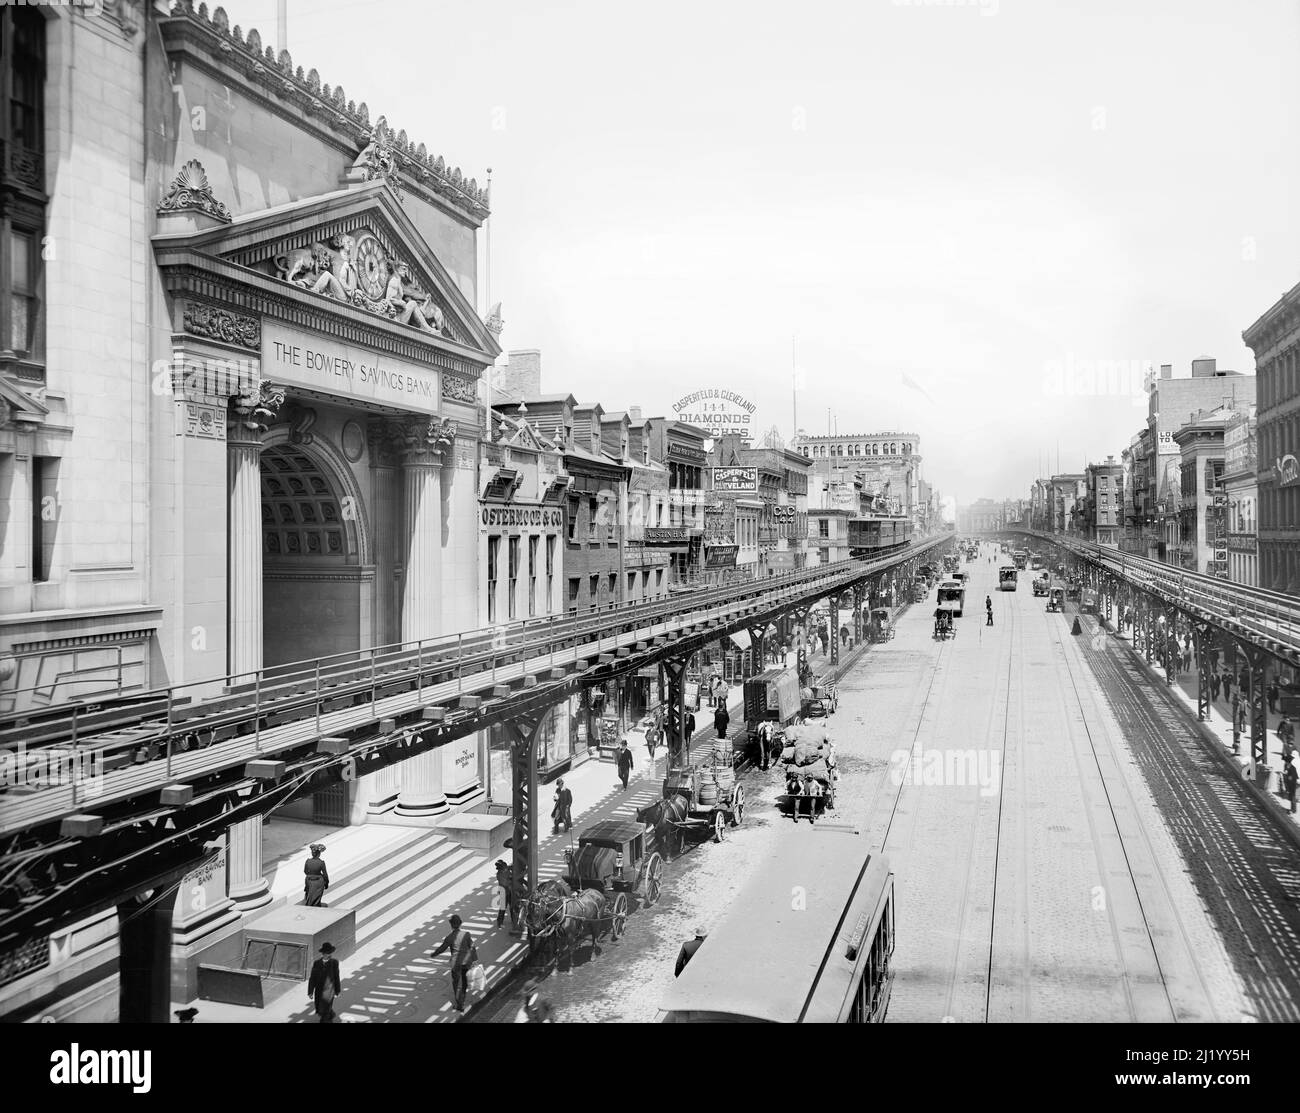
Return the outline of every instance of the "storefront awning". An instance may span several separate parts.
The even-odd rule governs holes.
[[[741,630],[730,634],[730,638],[736,646],[742,650],[748,650],[751,646],[751,641],[750,636],[747,631]]]

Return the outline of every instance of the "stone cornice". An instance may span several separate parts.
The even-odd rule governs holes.
[[[310,129],[352,159],[370,142],[374,131],[367,104],[348,102],[341,87],[322,85],[316,70],[295,69],[288,51],[281,50],[278,57],[270,46],[263,47],[259,31],[252,29],[245,35],[238,26],[231,27],[224,9],[218,6],[209,18],[207,4],[192,5],[192,0],[176,0],[169,15],[159,19],[160,31],[168,53],[185,53],[196,62],[298,126]],[[448,168],[441,156],[429,156],[423,144],[410,143],[404,130],[391,135],[391,147],[404,188],[427,202],[449,211],[477,227],[489,216],[487,191],[479,188],[475,179],[465,179],[458,168]]]

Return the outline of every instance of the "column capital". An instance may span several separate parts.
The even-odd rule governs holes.
[[[246,442],[252,440],[259,440],[266,430],[275,420],[285,400],[285,389],[268,380],[259,379],[243,388],[231,398],[228,431],[228,439],[233,442]]]
[[[453,419],[423,416],[393,423],[393,429],[404,466],[441,466],[453,449],[457,424]]]

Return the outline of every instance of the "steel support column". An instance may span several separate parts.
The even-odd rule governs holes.
[[[829,636],[830,658],[832,665],[838,665],[840,657],[839,613],[839,597],[837,593],[828,597],[829,621]]]
[[[521,718],[501,725],[511,732],[513,837],[511,842],[512,852],[512,876],[516,896],[531,898],[538,880],[538,776],[537,745],[542,725],[550,709],[534,718]],[[512,930],[520,930],[517,923]]]
[[[684,678],[688,662],[686,658],[665,660],[663,666],[667,679],[670,728],[668,734],[668,757],[667,766],[669,770],[683,767],[689,757],[689,739],[684,737]]]
[[[1267,709],[1266,696],[1268,655],[1253,646],[1244,646],[1243,651],[1247,661],[1249,685],[1246,695],[1248,720],[1250,725],[1252,759],[1267,766]]]
[[[1212,700],[1211,695],[1210,678],[1212,670],[1211,661],[1211,651],[1214,635],[1213,629],[1207,624],[1193,622],[1192,627],[1193,646],[1197,671],[1197,704],[1199,721],[1206,721],[1209,715]]]
[[[119,931],[118,979],[119,983],[119,1023],[170,1023],[170,999],[172,926],[177,885],[173,884],[134,896],[118,905]]]

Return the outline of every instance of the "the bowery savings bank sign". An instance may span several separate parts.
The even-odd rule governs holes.
[[[748,438],[754,435],[755,426],[753,415],[757,407],[738,393],[722,389],[706,389],[689,394],[673,405],[674,419],[708,430],[709,437],[716,438],[726,435],[735,434]]]

